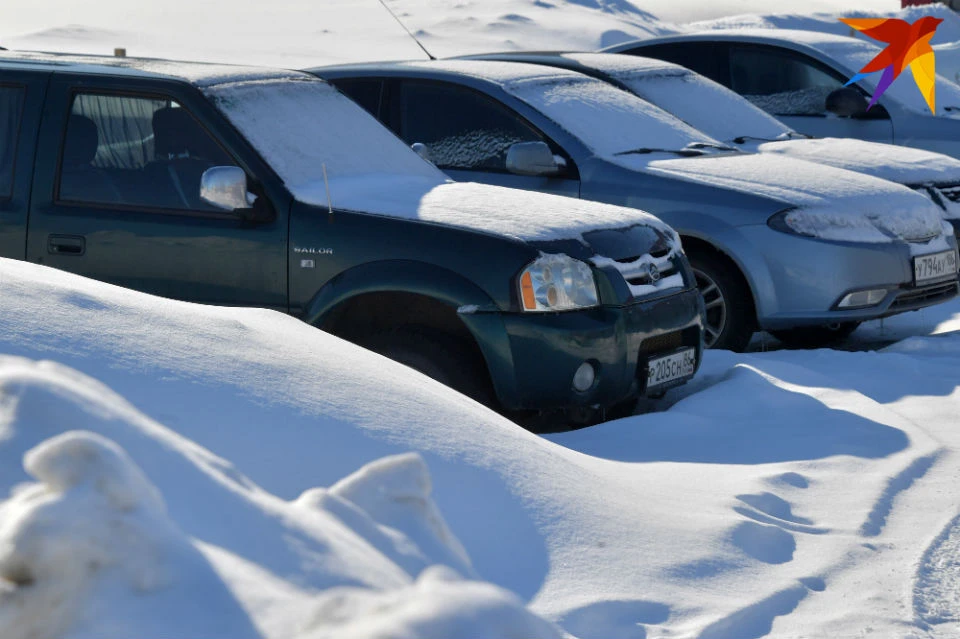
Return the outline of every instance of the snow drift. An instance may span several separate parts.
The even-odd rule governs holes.
[[[313,487],[292,503],[277,499],[201,448],[148,419],[85,376],[59,366],[6,358],[0,364],[2,490],[10,495],[0,503],[0,622],[5,639],[30,639],[86,636],[105,638],[177,636],[204,638],[304,637],[446,637],[450,636],[557,637],[556,629],[527,610],[519,599],[501,588],[477,580],[468,556],[441,516],[431,496],[431,478],[421,458],[415,454],[399,455],[373,462],[327,490]],[[32,481],[19,482],[15,458],[32,442],[65,428],[23,453],[23,470]],[[133,456],[95,429],[132,443]],[[143,472],[134,457],[152,462],[154,482]],[[163,492],[178,500],[169,511]],[[91,430],[68,430],[78,422]]]

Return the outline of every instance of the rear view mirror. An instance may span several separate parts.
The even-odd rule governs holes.
[[[559,174],[563,167],[546,143],[541,141],[515,143],[508,148],[506,158],[506,169],[514,174],[532,176],[549,176]]]
[[[826,97],[825,106],[826,111],[842,117],[861,117],[867,113],[868,102],[861,92],[853,87],[843,87],[833,91]]]

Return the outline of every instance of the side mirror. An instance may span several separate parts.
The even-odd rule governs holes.
[[[830,113],[843,117],[861,117],[867,113],[868,102],[864,96],[854,87],[843,87],[833,91],[826,97],[825,104],[825,110]]]
[[[246,222],[270,222],[274,217],[269,205],[262,199],[247,191],[246,175],[242,168],[232,166],[216,166],[205,170],[201,177],[200,186],[200,196],[203,201],[217,208],[228,211],[237,211]]]
[[[547,144],[541,141],[515,143],[508,148],[506,158],[506,169],[514,174],[530,176],[549,176],[559,174],[564,166],[558,161]]]
[[[429,162],[433,163],[430,153],[429,149],[426,144],[420,142],[416,142],[411,145],[411,149],[416,153],[423,159]]]

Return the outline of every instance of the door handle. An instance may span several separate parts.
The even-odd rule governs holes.
[[[85,238],[81,236],[59,235],[50,235],[48,238],[48,253],[58,255],[82,256],[85,252]]]

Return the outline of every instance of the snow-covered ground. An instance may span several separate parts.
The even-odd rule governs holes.
[[[153,298],[28,264],[0,260],[0,636],[11,639],[158,636],[255,638],[520,636],[758,638],[898,637],[943,639],[960,636],[960,430],[960,301],[862,326],[844,345],[853,351],[784,351],[771,336],[758,335],[749,354],[709,352],[697,378],[646,413],[589,429],[539,438],[430,380],[274,312],[206,307]],[[19,48],[161,56],[296,67],[345,60],[423,57],[419,49],[375,0],[289,0],[271,4],[267,20],[260,5],[213,0],[149,3],[6,0],[0,7],[0,45]],[[837,30],[837,12],[896,12],[893,0],[717,0],[386,0],[437,56],[505,49],[592,49],[627,39],[686,29],[756,26]],[[960,22],[951,15],[938,34],[938,69],[951,68],[950,49],[960,50]]]
[[[0,260],[0,434],[0,605],[0,625],[26,636],[99,637],[551,636],[554,630],[535,613],[577,637],[799,637],[884,636],[949,637],[960,631],[957,570],[960,378],[960,332],[937,333],[958,327],[960,302],[888,323],[881,330],[939,334],[908,339],[883,352],[783,351],[742,355],[710,351],[695,382],[668,395],[666,409],[548,438],[537,437],[430,380],[275,312],[208,307],[155,298],[33,265]]]

